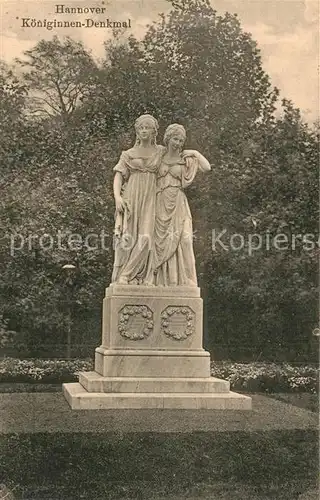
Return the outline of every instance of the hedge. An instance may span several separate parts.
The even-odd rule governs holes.
[[[222,362],[211,362],[211,375],[217,378],[221,378],[230,381],[231,389],[242,392],[305,392],[316,393],[318,385],[318,371],[315,365],[304,365],[294,366],[287,363],[281,364],[259,362],[243,364],[226,361]],[[24,360],[8,357],[0,360],[0,383],[59,383],[77,381],[79,371],[92,371],[94,367],[92,359],[54,360],[32,359]]]

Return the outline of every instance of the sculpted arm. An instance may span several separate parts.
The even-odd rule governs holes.
[[[123,212],[124,208],[124,204],[123,200],[121,196],[121,190],[123,182],[123,178],[122,174],[118,171],[116,171],[114,179],[113,187],[115,203],[116,205],[116,212],[120,213]]]
[[[206,172],[204,171],[209,171],[211,170],[211,166],[207,159],[200,153],[197,150],[196,152],[196,156],[199,162],[199,166],[200,170]]]
[[[190,157],[194,157],[198,160],[199,164],[199,169],[204,172],[206,171],[210,171],[211,170],[211,166],[207,159],[200,153],[198,151],[194,150],[184,150],[183,153],[183,155],[185,158]]]

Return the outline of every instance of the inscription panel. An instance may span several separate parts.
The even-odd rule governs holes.
[[[161,314],[161,331],[167,336],[173,339],[178,341],[185,340],[195,332],[195,313],[190,307],[186,306],[168,306]]]
[[[126,305],[119,311],[118,326],[118,330],[121,336],[128,339],[133,340],[141,340],[147,338],[153,332],[154,326],[153,313],[149,307],[145,305]]]

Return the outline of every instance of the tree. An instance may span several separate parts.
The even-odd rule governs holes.
[[[11,170],[21,152],[19,146],[19,138],[22,137],[25,127],[26,95],[27,93],[25,85],[19,79],[11,68],[5,63],[0,60],[0,126],[1,140],[0,144],[1,170],[2,174]]]
[[[1,120],[0,124],[2,128],[10,118],[13,121],[21,117],[25,104],[26,87],[23,84],[14,73],[13,69],[8,66],[4,61],[0,61],[0,109],[1,111],[0,116]]]
[[[209,323],[216,333],[211,339],[211,345],[224,344],[224,355],[252,359],[253,353],[271,359],[316,360],[316,353],[310,333],[317,323],[317,264],[318,216],[317,212],[318,182],[319,135],[303,122],[299,112],[290,101],[283,100],[283,117],[279,119],[270,117],[267,123],[259,125],[251,137],[251,148],[247,147],[245,161],[241,162],[241,157],[232,165],[218,164],[215,169],[217,188],[216,196],[219,201],[214,218],[220,223],[212,227],[226,228],[228,237],[234,233],[242,235],[246,244],[237,251],[218,249],[206,263],[208,295]],[[262,239],[260,248],[250,253],[248,242],[253,237],[256,246],[258,236]],[[285,242],[278,250],[273,244],[277,235]],[[228,239],[221,239],[229,246]]]
[[[260,53],[250,34],[244,32],[236,15],[218,16],[207,0],[191,0],[187,2],[178,0],[172,3],[173,7],[167,16],[163,15],[149,28],[143,40],[139,41],[132,36],[124,43],[107,43],[105,66],[99,83],[94,91],[96,96],[89,104],[96,104],[93,114],[99,113],[108,115],[108,124],[112,130],[115,124],[132,123],[137,115],[146,110],[156,115],[161,124],[176,121],[186,124],[192,133],[192,142],[213,157],[219,155],[221,150],[238,152],[244,136],[249,135],[254,124],[272,111],[277,95],[262,67]]]
[[[67,129],[52,129],[50,138],[41,129],[37,141],[37,151],[32,154],[36,162],[35,169],[27,165],[24,170],[2,178],[3,195],[0,201],[0,224],[5,230],[0,247],[1,272],[0,277],[0,312],[8,329],[18,332],[24,354],[38,355],[46,351],[51,355],[62,353],[59,349],[65,340],[65,331],[68,319],[65,307],[66,296],[65,279],[61,269],[64,264],[71,262],[77,266],[78,271],[74,285],[72,307],[73,343],[97,343],[100,338],[99,317],[104,288],[110,280],[112,264],[113,201],[106,192],[106,184],[111,183],[112,171],[108,162],[115,163],[114,145],[87,138],[83,129],[73,131],[69,138]],[[68,142],[67,154],[53,148],[53,144],[65,144]],[[76,235],[71,238],[71,245],[68,239],[71,234]],[[96,324],[89,324],[93,317]]]
[[[94,80],[97,69],[96,64],[91,56],[85,49],[82,43],[67,37],[62,41],[55,35],[51,41],[42,40],[32,49],[25,52],[26,60],[16,60],[24,70],[24,79],[28,86],[30,93],[30,102],[32,106],[32,112],[41,116],[58,116],[66,123],[84,97]]]

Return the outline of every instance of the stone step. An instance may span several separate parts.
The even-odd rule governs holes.
[[[112,349],[100,347],[95,350],[95,371],[105,377],[117,377],[162,378],[163,376],[175,378],[205,378],[210,377],[210,357],[209,353],[202,349],[148,349]]]
[[[107,393],[228,393],[230,390],[230,382],[212,377],[202,378],[189,378],[185,377],[181,378],[157,377],[105,377],[93,371],[91,372],[81,372],[79,375],[79,382],[88,392]]]
[[[71,408],[81,410],[116,409],[189,409],[232,410],[251,410],[251,398],[247,396],[241,395],[233,392],[223,393],[100,393],[87,392],[85,388],[79,383],[63,384],[64,394]]]

